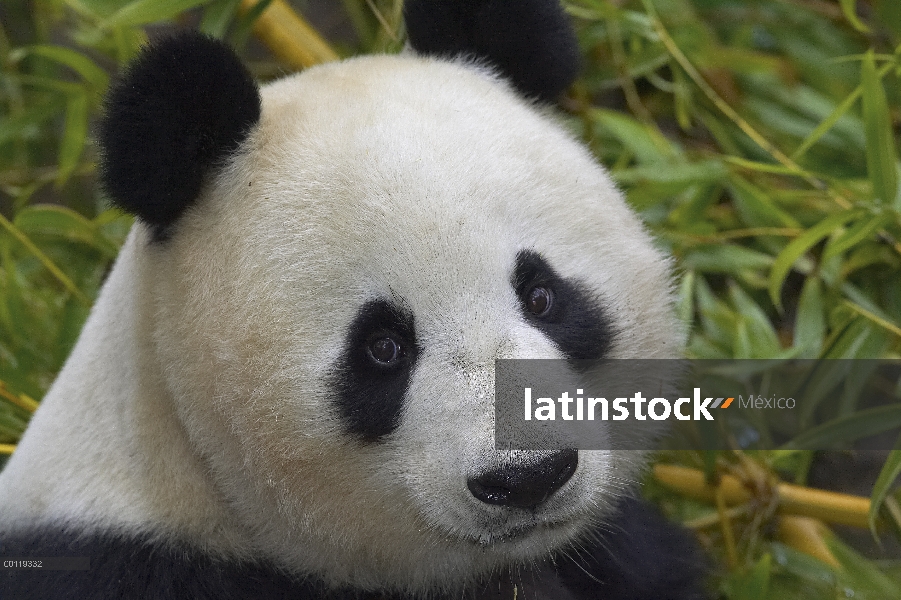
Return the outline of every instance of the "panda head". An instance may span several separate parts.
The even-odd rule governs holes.
[[[184,35],[157,43],[145,51],[110,95],[100,133],[103,181],[112,199],[139,217],[129,242],[141,256],[143,293],[153,324],[150,337],[173,407],[224,500],[254,543],[253,551],[298,572],[314,573],[332,584],[419,590],[453,587],[501,567],[531,561],[574,540],[605,517],[641,462],[631,453],[498,451],[494,448],[494,361],[503,358],[649,358],[678,356],[683,334],[672,310],[668,264],[595,160],[533,98],[554,95],[561,87],[524,67],[503,69],[503,60],[446,59],[429,53],[364,57],[316,67],[259,89],[228,48],[205,37]]]

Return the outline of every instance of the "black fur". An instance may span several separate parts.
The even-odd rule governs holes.
[[[590,293],[587,287],[577,281],[560,277],[540,254],[530,250],[518,252],[511,284],[524,304],[529,291],[538,285],[552,290],[553,300],[547,315],[539,316],[530,313],[523,304],[523,313],[527,320],[551,339],[566,356],[574,361],[603,359],[612,344],[615,332],[597,298]]]
[[[260,117],[260,97],[254,80],[231,49],[225,43],[194,33],[185,33],[153,43],[146,47],[110,91],[105,101],[105,114],[99,127],[101,177],[106,191],[116,204],[152,226],[156,240],[166,239],[172,226],[197,197],[205,178],[240,146]]]
[[[558,0],[406,0],[404,7],[404,16],[410,43],[419,53],[451,58],[461,55],[474,56],[488,61],[510,79],[522,94],[546,101],[553,101],[573,82],[579,70],[580,52],[571,25]]]
[[[407,595],[349,590],[327,590],[318,580],[295,578],[264,562],[236,562],[213,558],[191,545],[155,543],[146,538],[97,534],[84,536],[58,528],[0,536],[0,560],[11,557],[90,557],[89,571],[0,570],[0,598],[22,600],[111,600],[138,598],[145,600],[289,600],[422,600]],[[544,561],[499,574],[467,590],[446,596],[430,595],[430,600],[590,600],[702,600],[701,571],[702,562],[696,547],[685,532],[668,523],[641,502],[627,499],[609,526],[577,546]]]
[[[333,386],[338,392],[338,406],[348,431],[368,442],[373,442],[395,430],[399,424],[410,376],[416,361],[418,350],[412,314],[388,301],[376,300],[363,304],[348,330],[343,354],[333,377]],[[367,348],[372,340],[385,335],[390,335],[398,341],[403,349],[403,354],[395,365],[387,367],[374,362],[368,353]]]
[[[597,535],[599,539],[591,541],[570,552],[570,559],[556,560],[556,573],[576,599],[599,598],[605,600],[702,600],[710,597],[703,584],[707,563],[698,546],[687,531],[670,523],[651,506],[635,499],[628,499],[621,503],[619,511]]]

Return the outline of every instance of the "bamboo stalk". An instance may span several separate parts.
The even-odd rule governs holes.
[[[779,520],[777,535],[778,539],[789,546],[836,568],[840,568],[840,564],[826,543],[825,538],[829,535],[829,531],[821,521],[807,517],[790,515],[783,515]]]
[[[253,25],[253,31],[281,61],[299,70],[321,63],[337,60],[339,56],[314,29],[283,0],[273,0]],[[241,0],[241,10],[246,13],[257,4],[259,0]]]
[[[780,515],[793,515],[809,517],[831,523],[847,525],[868,529],[869,498],[810,488],[779,482],[775,487],[779,505],[777,511]],[[689,497],[713,503],[715,499],[715,492],[719,489],[726,506],[735,506],[752,501],[753,495],[738,478],[730,475],[721,475],[719,486],[712,486],[707,483],[702,471],[681,466],[660,464],[654,467],[654,476],[662,484],[672,490]]]

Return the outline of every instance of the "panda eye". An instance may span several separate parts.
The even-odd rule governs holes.
[[[396,363],[402,356],[403,352],[403,348],[393,337],[383,335],[372,340],[367,347],[367,351],[371,359],[376,363],[383,366],[390,366]]]
[[[536,316],[544,316],[548,314],[553,304],[553,294],[550,289],[542,286],[535,286],[529,290],[525,297],[525,305],[527,310],[532,314]]]

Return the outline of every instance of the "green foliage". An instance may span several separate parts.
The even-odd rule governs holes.
[[[592,57],[578,89],[581,103],[622,102],[632,115],[576,106],[584,134],[658,234],[678,258],[693,289],[682,288],[682,298],[694,322],[689,353],[696,357],[844,356],[853,358],[897,355],[899,344],[898,276],[899,245],[897,129],[901,51],[894,36],[877,22],[870,26],[814,3],[663,0],[617,3],[585,0],[571,3],[571,11],[581,22],[584,51]],[[854,2],[842,3],[843,14],[854,15]],[[842,335],[853,325],[855,343]]]
[[[117,253],[131,222],[129,217],[109,208],[95,184],[96,153],[90,132],[111,77],[147,41],[144,24],[186,19],[198,20],[206,32],[231,39],[248,33],[249,24],[237,16],[239,0],[211,2],[207,0],[53,0],[37,3],[19,0],[4,3],[0,31],[0,216],[0,382],[10,393],[40,398],[54,378],[73,345],[105,275]],[[22,435],[29,411],[7,400],[0,400],[0,444],[14,442]],[[207,4],[205,10],[185,15],[184,10]]]
[[[750,575],[740,571],[730,575],[724,580],[724,586],[735,591],[728,598],[740,599],[761,597],[770,600],[791,600],[804,598],[829,599],[850,598],[872,600],[887,600],[899,597],[901,590],[897,578],[889,577],[872,562],[864,558],[838,539],[831,539],[829,543],[830,550],[840,559],[843,569],[835,570],[819,561],[778,542],[767,544],[769,550],[755,566]],[[768,588],[765,596],[753,596],[758,581],[764,579],[763,570],[767,570]],[[764,560],[772,558],[763,565]]]
[[[567,0],[585,57],[583,74],[563,102],[571,125],[606,165],[679,267],[679,311],[691,325],[688,352],[697,358],[898,358],[901,351],[901,197],[898,147],[901,116],[901,2],[886,0]],[[108,208],[94,183],[96,154],[91,129],[109,80],[160,24],[194,25],[241,48],[249,40],[250,22],[265,5],[243,17],[238,14],[239,0],[9,0],[0,10],[0,380],[9,394],[41,398],[66,357],[130,224],[130,218]],[[739,543],[740,564],[723,575],[719,589],[728,598],[899,598],[899,569],[875,565],[836,541],[832,551],[845,569],[841,573],[766,537],[762,519],[751,523]],[[344,55],[401,48],[400,0],[344,0],[335,4],[355,30],[357,42],[335,41]],[[877,431],[898,413],[855,415],[808,434],[857,439]],[[755,454],[756,461],[804,482],[812,455],[801,450]],[[873,492],[873,521],[881,506],[898,508],[891,486],[901,470],[901,449],[889,457]],[[0,395],[0,443],[15,443],[27,424],[28,410]],[[662,501],[677,514],[696,516],[705,509],[663,492]],[[685,459],[710,469],[733,458],[728,452]],[[272,60],[256,60],[250,67],[263,78],[279,70]],[[723,541],[710,535],[715,553]]]
[[[680,311],[691,324],[688,355],[698,358],[898,358],[901,347],[901,228],[898,145],[901,105],[901,20],[882,17],[898,14],[898,2],[845,1],[835,4],[802,0],[624,0],[571,0],[567,6],[577,21],[587,66],[570,100],[574,126],[605,163],[681,268]],[[720,589],[728,598],[899,597],[897,570],[893,579],[837,541],[833,552],[846,571],[841,574],[781,545],[760,544],[762,520],[742,521],[741,564],[724,578]],[[897,405],[843,415],[804,435],[826,444],[856,440],[897,425],[901,416]],[[773,451],[754,455],[761,464],[804,482],[813,453]],[[901,470],[901,451],[892,452],[873,491],[872,524],[887,497],[895,508],[892,485]],[[680,459],[700,466],[733,462],[731,452]],[[685,501],[667,495],[664,502],[677,513],[690,512]],[[708,532],[719,554],[725,541]]]

